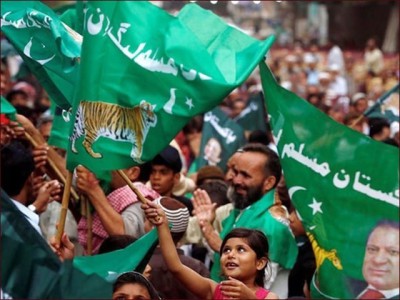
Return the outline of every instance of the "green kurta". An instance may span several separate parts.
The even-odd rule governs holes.
[[[279,264],[282,268],[291,269],[296,261],[298,250],[295,240],[288,226],[274,218],[268,210],[274,203],[274,190],[271,190],[258,201],[241,211],[238,209],[233,209],[229,216],[222,222],[223,229],[220,235],[222,240],[232,229],[242,227],[250,229],[257,229],[262,231],[268,238],[270,248],[269,251],[269,256],[270,260]],[[214,253],[214,263],[211,272],[211,278],[219,282],[224,279],[219,275],[221,274],[220,261],[220,257],[219,253]]]

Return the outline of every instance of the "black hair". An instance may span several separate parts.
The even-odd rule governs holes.
[[[271,141],[269,136],[268,136],[267,132],[266,132],[262,130],[259,129],[252,131],[249,136],[248,141],[250,143],[260,143],[264,145],[268,145]]]
[[[227,241],[232,238],[238,238],[245,239],[248,245],[256,254],[257,259],[260,259],[264,257],[267,258],[267,263],[263,269],[257,271],[255,282],[257,286],[264,287],[265,268],[269,265],[269,258],[268,254],[269,250],[269,244],[268,240],[266,236],[262,231],[254,229],[240,228],[235,228],[226,235],[222,242],[220,249],[220,254],[222,257],[224,247]]]
[[[34,170],[35,166],[33,156],[31,150],[26,147],[18,141],[12,140],[10,143],[2,147],[1,152],[1,186],[7,194],[11,197],[18,195],[21,191],[25,183],[31,174]]]
[[[274,176],[276,180],[274,185],[273,188],[275,188],[280,180],[281,178],[282,173],[282,169],[278,155],[275,152],[265,145],[257,143],[251,143],[247,144],[241,148],[242,152],[249,152],[260,153],[266,156],[266,161],[264,167],[264,175],[267,176]]]
[[[381,133],[383,129],[383,128],[387,127],[386,128],[390,129],[390,124],[386,119],[382,118],[370,118],[368,122],[370,127],[369,136],[373,138],[375,135]]]
[[[209,195],[212,200],[213,203],[217,203],[217,207],[224,205],[229,203],[229,199],[227,197],[227,193],[228,187],[227,183],[223,180],[219,179],[212,179],[214,180],[207,181],[199,185],[198,188],[205,190]]]
[[[386,219],[381,219],[383,220],[378,221],[376,225],[372,228],[368,235],[367,241],[370,237],[373,232],[378,228],[391,228],[399,231],[399,225],[400,223],[397,221],[390,220]]]
[[[99,249],[98,253],[101,254],[111,252],[117,250],[123,249],[133,243],[137,240],[136,238],[130,235],[114,235],[107,237],[102,243],[99,248]]]
[[[113,293],[122,286],[126,284],[138,284],[146,288],[150,296],[150,300],[159,300],[161,299],[158,294],[158,293],[152,284],[141,274],[137,272],[133,271],[129,272],[127,272],[123,273],[118,277],[113,285]]]

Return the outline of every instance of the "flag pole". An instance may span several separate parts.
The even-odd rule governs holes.
[[[49,164],[52,169],[56,174],[59,180],[60,179],[64,185],[66,184],[66,180],[64,176],[55,164],[53,160],[49,157],[47,157],[47,160]],[[38,142],[27,132],[25,130],[25,136],[31,144],[35,147],[39,146],[38,145]],[[71,187],[71,193],[74,199],[74,200],[78,201],[79,199],[79,197],[76,191]]]
[[[360,122],[363,118],[363,117],[367,117],[371,112],[375,110],[376,107],[383,104],[386,99],[390,97],[389,96],[397,90],[399,89],[399,83],[397,83],[394,87],[389,90],[376,101],[372,106],[368,108],[355,120],[353,122],[350,126],[350,128],[352,128]]]
[[[397,90],[399,89],[399,83],[397,83],[394,87],[389,90],[374,103],[375,104],[365,110],[363,114],[365,116],[366,116],[374,110],[377,106],[382,105],[389,96]]]
[[[60,217],[58,223],[57,231],[56,236],[56,244],[60,244],[62,234],[64,230],[67,213],[69,204],[70,193],[71,189],[72,177],[72,172],[68,171],[66,179],[62,201],[62,205],[60,213]]]
[[[137,196],[138,198],[142,203],[146,204],[148,200],[141,194],[139,190],[135,187],[131,181],[127,176],[122,170],[117,170],[118,173],[124,180],[131,189]]]
[[[90,208],[90,202],[88,198],[86,197],[84,197],[84,201],[86,205],[86,211],[87,229],[87,250],[86,248],[87,253],[89,256],[92,255],[93,244],[92,231],[92,227],[93,223],[92,214]]]

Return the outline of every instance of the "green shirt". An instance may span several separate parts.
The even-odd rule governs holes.
[[[258,201],[243,210],[233,209],[228,217],[222,223],[223,228],[220,236],[222,240],[232,229],[242,227],[250,229],[257,229],[262,231],[267,236],[269,243],[269,256],[270,260],[279,264],[282,268],[291,269],[296,261],[298,250],[295,239],[287,225],[274,218],[268,210],[274,203],[274,190],[271,190]],[[220,257],[219,253],[214,253],[214,263],[211,272],[211,278],[219,282],[223,279],[220,275],[221,274],[220,263]]]

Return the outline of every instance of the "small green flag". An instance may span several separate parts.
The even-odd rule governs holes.
[[[159,240],[155,229],[124,249],[100,255],[85,257],[75,257],[73,261],[66,261],[62,263],[49,247],[47,243],[31,225],[25,217],[12,202],[1,188],[1,226],[2,230],[1,251],[2,255],[1,278],[1,285],[2,293],[15,299],[111,299],[112,293],[112,284],[120,273],[135,270],[142,271]]]
[[[398,107],[399,99],[399,83],[388,91],[374,103],[374,105],[367,109],[364,113],[365,116],[369,118],[382,118],[387,119],[390,123],[395,122],[399,122],[399,105]]]
[[[198,169],[206,165],[216,165],[226,172],[226,163],[236,150],[245,144],[246,142],[243,129],[233,121],[218,107],[217,107],[204,115],[204,121],[203,125],[200,152],[198,160]]]
[[[248,102],[246,106],[240,114],[232,119],[236,122],[246,131],[261,130],[265,132],[267,130],[266,121],[266,117],[265,106],[262,91],[251,95],[248,100]]]
[[[8,123],[7,119],[8,120],[16,121],[16,110],[12,105],[12,104],[7,101],[2,95],[1,98],[1,105],[0,109],[1,117],[1,124],[6,124]]]
[[[68,149],[67,164],[71,171],[77,164],[83,164],[94,172],[119,169],[139,164],[150,160],[163,149],[192,117],[210,110],[223,100],[230,92],[248,77],[273,43],[274,36],[262,41],[254,39],[228,25],[219,17],[195,4],[186,5],[177,16],[173,16],[162,9],[146,1],[114,2],[90,1],[86,11],[84,39],[82,50],[81,69],[77,100],[74,107],[75,123],[70,135],[70,145]]]
[[[317,270],[312,283],[312,298],[327,298],[354,299],[358,295],[352,290],[350,282],[354,279],[363,281],[362,268],[368,234],[378,221],[385,219],[399,222],[399,153],[397,148],[373,140],[333,120],[301,98],[279,86],[265,63],[260,63],[260,71],[267,109],[271,117],[271,125],[278,150],[289,194],[300,216],[315,253]]]
[[[55,12],[54,12],[40,1],[1,1],[1,30],[11,42],[31,71],[46,90],[51,98],[61,107],[68,110],[72,105],[75,93],[75,87],[78,80],[79,72],[79,60],[81,49],[82,37],[61,22]]]
[[[72,121],[72,118],[70,110],[64,110],[51,100],[51,112],[53,119],[51,130],[50,137],[47,144],[66,150],[68,147],[68,143],[69,133]]]

